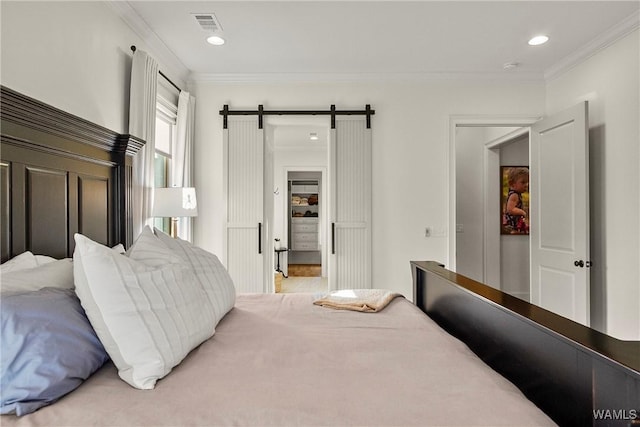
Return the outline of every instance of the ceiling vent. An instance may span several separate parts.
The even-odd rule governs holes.
[[[210,13],[192,13],[192,14],[200,26],[203,30],[210,33],[215,32],[222,31],[222,28],[220,24],[214,14]]]

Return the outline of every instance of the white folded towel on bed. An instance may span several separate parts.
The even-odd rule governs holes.
[[[315,300],[314,304],[336,309],[360,311],[361,312],[378,312],[388,305],[395,297],[402,297],[402,295],[388,290],[380,289],[353,289],[351,290],[342,290],[329,293]]]

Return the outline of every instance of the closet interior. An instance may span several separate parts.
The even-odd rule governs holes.
[[[320,246],[321,202],[320,198],[322,181],[320,172],[288,172],[288,201],[289,205],[288,226],[288,246],[290,250],[288,256],[288,269],[289,275],[314,277],[321,276],[321,264],[322,260]]]

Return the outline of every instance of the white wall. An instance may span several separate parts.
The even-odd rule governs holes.
[[[605,306],[591,306],[592,312],[595,316],[593,326],[621,339],[640,339],[640,242],[640,77],[639,58],[640,54],[639,31],[635,31],[546,85],[546,113],[550,114],[567,108],[583,100],[589,100],[591,200],[591,258],[594,264],[591,270],[592,301],[602,301]]]
[[[446,230],[448,226],[449,136],[450,115],[465,114],[521,115],[541,115],[544,108],[544,83],[509,82],[505,83],[442,80],[409,82],[283,83],[219,83],[202,81],[193,83],[198,104],[196,115],[196,185],[199,191],[199,215],[196,221],[195,243],[218,254],[223,250],[222,171],[222,118],[217,114],[225,103],[233,109],[256,109],[259,103],[270,109],[328,109],[332,103],[339,109],[363,108],[368,102],[376,112],[372,119],[373,139],[373,211],[372,242],[373,286],[396,290],[411,298],[412,293],[409,260],[435,260],[448,264],[448,240],[447,236],[424,238],[424,227],[429,226]]]
[[[456,132],[455,146],[456,150],[456,221],[458,230],[456,236],[456,272],[480,282],[484,282],[484,193],[483,189],[484,171],[483,155],[486,131],[485,127],[457,127]]]
[[[1,1],[1,84],[7,87],[119,133],[128,133],[128,114],[131,59],[131,45],[150,51],[142,40],[118,15],[111,7],[102,2],[13,2]]]
[[[465,82],[460,81],[257,84],[217,84],[213,82],[195,82],[194,87],[197,98],[196,184],[202,192],[202,213],[196,223],[196,242],[215,252],[222,252],[222,159],[222,125],[217,111],[227,102],[234,108],[254,108],[259,103],[278,108],[326,108],[333,103],[342,108],[361,108],[368,102],[378,111],[373,118],[373,244],[374,286],[391,287],[411,296],[409,259],[448,261],[447,237],[423,237],[424,226],[448,229],[448,123],[450,114],[536,115],[551,114],[587,98],[590,102],[591,171],[592,277],[593,290],[605,306],[591,308],[602,316],[598,322],[612,335],[629,339],[640,339],[640,262],[640,179],[639,78],[639,35],[637,31],[547,84],[509,82],[500,84],[487,81]],[[1,2],[1,59],[0,80],[1,84],[120,133],[128,132],[128,92],[132,44],[155,54],[145,41],[127,25],[111,7],[101,2]]]

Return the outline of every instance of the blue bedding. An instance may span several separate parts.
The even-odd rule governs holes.
[[[37,291],[13,294],[3,293],[0,299],[1,333],[0,342],[1,354],[0,371],[1,375],[0,382],[1,392],[0,414],[11,414],[24,415],[54,402],[77,387],[108,360],[108,356],[87,318],[73,290],[49,288],[45,288]]]

